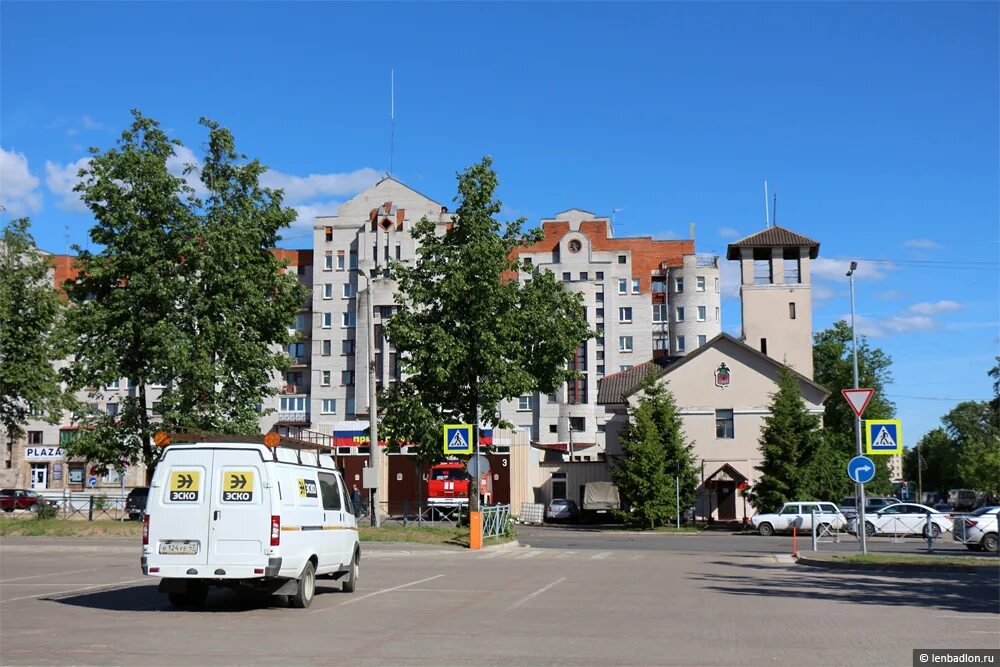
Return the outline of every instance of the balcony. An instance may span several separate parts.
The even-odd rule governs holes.
[[[282,388],[281,393],[286,395],[297,394],[301,394],[308,393],[308,386],[303,384],[287,384]]]
[[[310,424],[310,416],[308,411],[303,412],[278,412],[278,423],[287,424]]]
[[[291,358],[291,366],[304,366],[310,364],[310,358],[306,356],[296,356]]]

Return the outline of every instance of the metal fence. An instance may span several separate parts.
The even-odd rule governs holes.
[[[468,522],[468,511],[466,507],[461,505],[448,506],[430,505],[423,503],[411,503],[407,501],[390,501],[378,503],[379,521],[380,525],[441,527],[458,526]],[[359,524],[370,518],[370,507],[363,502],[359,516]]]
[[[59,496],[41,496],[42,502],[54,507],[55,513],[51,518],[66,520],[125,520],[131,518],[125,510],[125,498],[119,495],[93,494],[68,494]],[[0,517],[13,519],[36,516],[40,511],[34,507],[27,510],[16,510],[12,512],[0,512]],[[142,519],[140,513],[133,516]]]
[[[482,508],[482,540],[490,539],[499,540],[508,534],[509,528],[512,520],[510,504],[505,505],[498,505],[486,506]]]
[[[983,545],[984,532],[969,530],[965,520],[972,517],[969,513],[935,512],[901,514],[883,513],[866,513],[864,527],[870,544],[886,543],[885,541],[871,542],[870,538],[889,538],[889,543],[898,544],[910,539],[926,541],[926,551],[932,551],[937,547],[963,544],[976,551]],[[845,523],[824,521],[821,514],[813,513],[810,529],[812,540],[812,550],[817,551],[823,543],[836,543],[846,540],[859,540],[857,516],[853,517]]]

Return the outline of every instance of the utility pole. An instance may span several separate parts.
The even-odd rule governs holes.
[[[849,270],[846,274],[850,281],[851,313],[851,321],[853,356],[853,382],[855,390],[859,388],[859,377],[855,320],[855,297],[854,272],[858,266],[857,262],[852,261]],[[856,529],[863,554],[867,554],[867,535],[865,517],[865,500],[864,485],[857,482],[856,487],[857,517],[857,525]],[[861,430],[860,417],[856,414],[855,423],[856,455],[862,457]]]
[[[377,404],[375,356],[374,298],[373,279],[360,269],[352,269],[356,274],[364,278],[366,283],[368,358],[367,356],[369,400],[368,410],[369,414],[369,465],[376,479],[376,487],[370,490],[369,512],[371,525],[375,527],[380,527],[380,519],[378,513],[378,505],[377,486],[380,481],[380,465],[377,429]]]

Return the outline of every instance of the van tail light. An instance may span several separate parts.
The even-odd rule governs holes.
[[[280,546],[280,516],[276,515],[271,515],[271,523],[270,546]]]
[[[143,518],[142,543],[143,547],[149,544],[149,526],[150,518],[149,514],[145,514]]]

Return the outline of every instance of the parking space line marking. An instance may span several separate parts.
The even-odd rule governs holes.
[[[495,551],[495,552],[483,555],[478,556],[478,559],[492,559],[504,555],[504,552],[500,551]]]
[[[591,560],[601,560],[606,559],[610,556],[612,552],[600,552],[590,557]]]
[[[445,576],[445,574],[440,574],[404,584],[386,589],[381,589],[365,595],[351,599],[341,603],[336,606],[344,606],[356,603],[375,596],[391,592],[419,584],[434,580]],[[329,608],[317,610],[312,613],[319,613],[334,608],[328,607]]]
[[[541,551],[528,551],[530,552],[516,556],[516,559],[527,559],[532,558],[541,554]]]
[[[512,611],[522,606],[534,598],[538,596],[562,582],[566,580],[566,577],[562,577],[557,580],[547,585],[542,588],[531,593],[517,601],[507,608],[507,611]]]
[[[36,578],[46,578],[64,575],[105,570],[111,567],[117,567],[112,565],[108,567],[84,569],[79,570],[50,573],[11,578],[9,579],[0,579],[0,585],[2,585],[10,582]],[[118,567],[126,567],[125,565],[117,566]]]
[[[570,557],[576,554],[578,552],[574,551],[566,551],[555,556],[555,559],[565,559]]]
[[[987,634],[996,634],[1000,633],[1000,630],[971,630],[970,633]]]
[[[44,593],[3,600],[4,604],[23,600],[57,596],[67,596],[77,593],[81,593],[98,589],[104,589],[109,591],[117,589],[133,583],[146,582],[151,580],[148,578],[137,579],[120,582],[114,582],[90,586],[85,588],[62,591]]]

